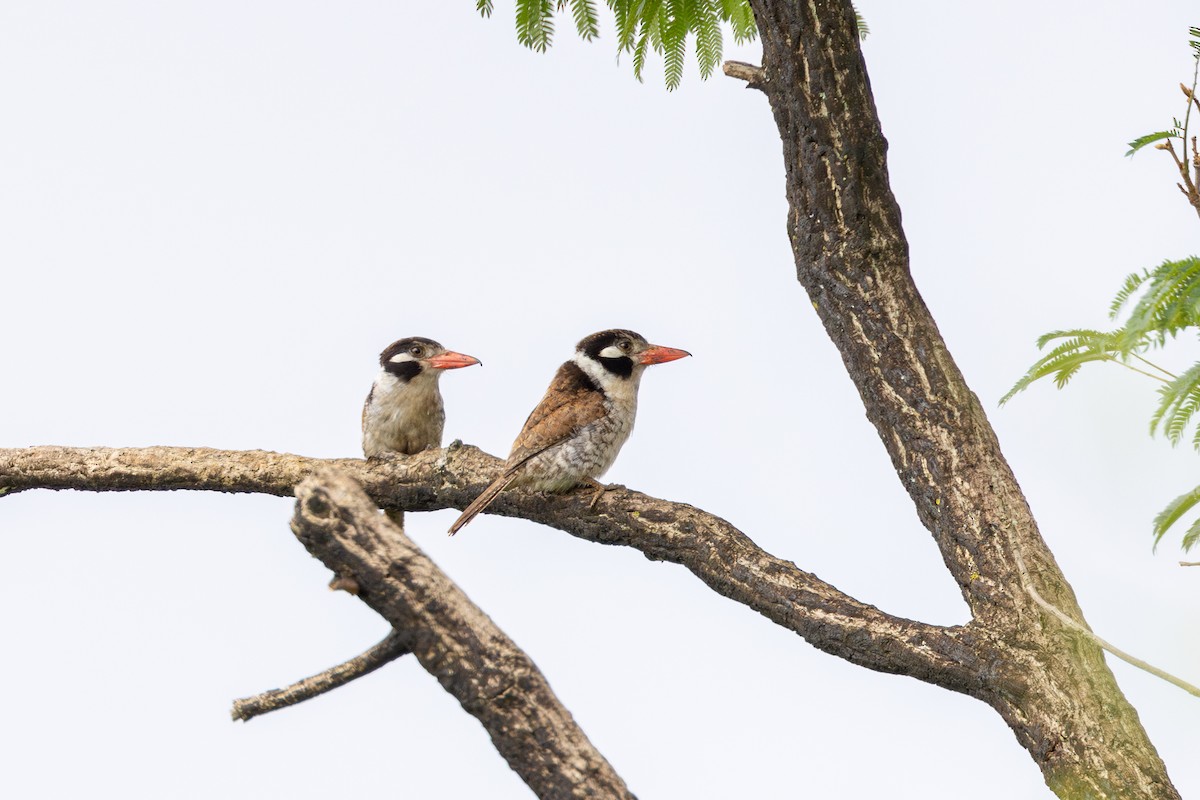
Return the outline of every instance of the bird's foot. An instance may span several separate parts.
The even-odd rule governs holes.
[[[590,478],[588,484],[595,489],[593,496],[588,506],[589,511],[594,511],[601,498],[608,489],[608,486]]]

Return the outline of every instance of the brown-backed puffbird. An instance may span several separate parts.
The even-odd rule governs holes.
[[[364,455],[369,459],[390,453],[415,454],[427,448],[440,447],[445,421],[444,407],[438,381],[445,370],[481,364],[477,358],[448,350],[436,341],[421,337],[409,337],[394,342],[381,353],[379,361],[381,367],[363,407],[362,418],[362,443]]]
[[[691,354],[679,349],[649,344],[640,334],[616,328],[592,334],[578,343],[574,356],[559,368],[545,395],[527,419],[500,474],[464,511],[448,531],[452,536],[491,503],[508,486],[526,486],[538,491],[563,492],[584,483],[597,488],[593,506],[607,487],[595,481],[609,469],[633,429],[636,414],[638,389],[645,366],[672,361]]]

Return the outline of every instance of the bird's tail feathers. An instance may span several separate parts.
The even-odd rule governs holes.
[[[502,475],[490,484],[462,513],[449,529],[449,535],[453,535],[480,513],[506,488],[516,479],[517,475],[513,473]]]

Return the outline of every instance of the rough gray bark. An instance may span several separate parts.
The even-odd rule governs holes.
[[[887,179],[886,150],[861,53],[852,7],[848,0],[751,0],[764,48],[761,77],[753,82],[770,103],[782,140],[789,207],[788,226],[799,280],[815,305],[921,519],[932,534],[975,619],[968,625],[997,671],[979,696],[999,712],[1042,770],[1048,785],[1062,797],[1177,798],[1165,768],[1093,642],[1063,629],[1022,590],[1013,550],[1020,547],[1040,592],[1073,619],[1084,621],[1072,591],[1047,548],[977,397],[969,390],[912,280],[899,209]]]
[[[325,466],[299,484],[292,530],[312,554],[340,574],[350,573],[359,585],[359,598],[391,623],[399,646],[413,654],[423,667],[485,727],[498,751],[540,798],[634,798],[610,765],[584,735],[530,658],[507,637],[396,525],[389,521],[350,476]]]
[[[393,630],[385,638],[362,654],[313,676],[307,677],[285,688],[268,690],[250,697],[238,699],[233,702],[231,715],[234,720],[247,721],[261,715],[292,706],[333,690],[382,667],[409,652],[404,644],[404,636]]]

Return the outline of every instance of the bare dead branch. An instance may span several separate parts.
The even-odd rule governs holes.
[[[325,467],[299,483],[292,530],[309,551],[333,570],[348,570],[361,586],[359,598],[393,625],[396,648],[406,648],[487,731],[498,751],[539,798],[634,798],[628,788],[563,707],[536,666],[399,528],[378,512],[376,505],[346,472]]]
[[[1182,156],[1177,154],[1171,141],[1167,140],[1156,147],[1166,151],[1174,161],[1182,179],[1176,186],[1200,215],[1200,191],[1197,187],[1197,183],[1193,181],[1189,168],[1187,153],[1187,142],[1185,137]],[[1197,180],[1200,181],[1200,165],[1195,165],[1197,172]],[[1195,137],[1192,137],[1193,150],[1195,148]],[[1186,138],[1186,122],[1183,134]],[[1196,158],[1191,159],[1194,163]]]
[[[1200,562],[1192,562],[1180,561],[1179,564],[1181,566],[1200,566]]]
[[[487,512],[530,519],[590,541],[635,547],[652,560],[682,564],[718,593],[750,607],[824,651],[877,671],[907,675],[971,695],[981,690],[980,666],[970,641],[959,628],[945,628],[892,616],[853,598],[792,563],[768,554],[727,521],[685,504],[657,499],[622,487],[613,487],[603,495],[594,511],[587,510],[592,491],[553,497],[515,491],[503,493]],[[186,489],[288,495],[305,478],[321,467],[336,466],[358,481],[379,507],[420,511],[465,507],[494,477],[502,462],[476,448],[455,444],[443,450],[429,450],[413,456],[367,461],[356,459],[323,460],[270,452],[158,447],[121,449],[45,447],[0,450],[0,484],[21,489],[37,488],[106,491]],[[344,564],[330,567],[339,575],[361,576]]]
[[[1175,163],[1177,168],[1182,174],[1186,181],[1188,177],[1185,163],[1180,158],[1176,152],[1171,141],[1168,139],[1156,145],[1156,149],[1161,149],[1167,152],[1171,157]]]
[[[765,74],[761,67],[744,62],[730,60],[723,63],[723,71],[726,76],[747,82],[747,88],[761,88],[766,79]]]
[[[344,591],[352,595],[358,596],[360,590],[359,583],[351,576],[344,576],[338,575],[331,579],[328,585],[331,591]]]
[[[313,676],[305,678],[283,689],[272,689],[250,697],[234,700],[231,715],[234,720],[248,721],[257,716],[297,704],[335,689],[370,673],[408,653],[399,635],[393,630],[388,636],[362,654]]]

